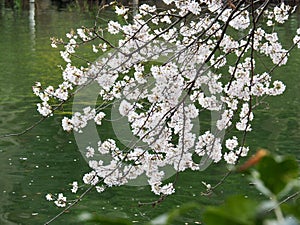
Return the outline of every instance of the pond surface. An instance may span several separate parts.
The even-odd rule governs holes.
[[[14,133],[22,131],[41,118],[36,111],[36,104],[38,100],[32,93],[31,87],[36,80],[49,84],[57,83],[56,79],[61,78],[60,69],[56,66],[62,63],[58,51],[50,47],[50,37],[61,37],[72,28],[76,28],[82,25],[92,25],[94,20],[94,14],[77,9],[69,10],[63,10],[52,5],[50,1],[43,1],[44,5],[40,8],[34,10],[14,11],[1,5],[0,11],[0,134]],[[57,116],[48,119],[31,131],[21,136],[0,139],[0,224],[6,225],[15,224],[42,224],[61,211],[51,203],[45,200],[45,195],[50,192],[55,193],[64,192],[69,193],[70,183],[75,180],[81,180],[81,175],[89,170],[87,165],[77,148],[73,135],[63,132],[60,126],[61,117]],[[77,206],[57,220],[52,224],[79,224],[76,216],[81,212],[87,211],[100,213],[101,215],[126,217],[138,224],[149,220],[171,208],[175,208],[186,202],[193,201],[206,205],[219,203],[230,194],[239,193],[248,196],[258,196],[248,184],[247,180],[242,178],[240,174],[229,177],[225,183],[210,196],[202,196],[201,192],[205,190],[202,180],[215,185],[225,173],[224,166],[220,164],[200,173],[187,172],[179,176],[177,193],[170,197],[162,204],[157,207],[138,207],[138,202],[150,202],[158,198],[149,192],[149,187],[123,187],[110,189],[100,195],[96,193],[91,193]],[[300,135],[299,122],[300,99],[299,95],[300,83],[300,51],[296,50],[291,55],[288,66],[278,69],[275,73],[275,79],[283,80],[287,86],[285,94],[279,97],[267,99],[269,110],[264,107],[258,107],[256,115],[256,120],[253,126],[255,131],[249,135],[247,142],[253,150],[262,147],[272,150],[277,153],[292,154],[300,159]],[[290,22],[279,28],[279,32],[285,44],[289,44],[294,31],[300,24],[300,12],[292,17]],[[190,224],[201,220],[199,212],[195,212],[181,219]]]

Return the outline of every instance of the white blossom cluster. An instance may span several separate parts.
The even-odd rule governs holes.
[[[288,20],[290,13],[294,12],[296,10],[296,6],[293,8],[290,6],[283,3],[282,2],[279,6],[275,6],[272,10],[265,10],[265,12],[264,12],[267,16],[266,15],[267,21],[267,26],[274,26],[275,23],[283,24],[286,20]]]
[[[73,118],[64,117],[62,121],[62,128],[66,131],[71,132],[69,131],[73,130],[77,132],[82,133],[82,129],[87,126],[89,120],[94,120],[95,123],[99,125],[101,125],[102,122],[101,122],[105,115],[105,113],[101,112],[100,112],[97,114],[95,109],[93,109],[89,106],[85,108],[83,108],[83,113],[77,112],[76,111],[72,117]]]
[[[174,171],[180,172],[188,169],[201,170],[201,164],[194,159],[195,154],[199,157],[207,156],[215,163],[223,159],[229,164],[235,164],[239,158],[247,156],[249,148],[239,136],[229,136],[223,145],[221,134],[228,129],[237,129],[242,137],[252,130],[251,123],[254,119],[253,98],[281,95],[286,87],[281,81],[273,79],[271,71],[259,72],[255,68],[256,62],[255,55],[263,55],[277,66],[285,65],[290,52],[283,48],[276,33],[268,27],[260,26],[260,18],[276,23],[284,23],[292,9],[283,3],[268,10],[263,5],[255,9],[255,14],[250,10],[251,6],[241,2],[231,5],[219,0],[204,0],[200,1],[190,0],[163,0],[167,5],[172,6],[160,11],[154,6],[142,4],[130,22],[128,18],[129,8],[116,6],[115,10],[120,19],[108,22],[107,26],[96,29],[82,28],[67,34],[68,41],[60,55],[67,63],[62,73],[64,81],[56,90],[50,86],[43,90],[39,82],[33,87],[33,91],[42,101],[38,106],[38,111],[45,117],[53,112],[48,100],[52,99],[67,100],[73,87],[85,85],[92,80],[97,82],[101,88],[99,95],[103,103],[117,105],[121,118],[126,117],[132,133],[143,145],[133,142],[124,148],[119,148],[117,140],[109,139],[98,143],[98,149],[87,144],[86,157],[92,170],[83,177],[83,183],[96,186],[99,192],[103,191],[105,186],[117,186],[125,184],[145,174],[152,191],[159,195],[168,195],[176,192],[173,183],[163,182],[166,177],[164,167],[172,167]],[[87,107],[81,112],[73,112],[72,118],[64,117],[62,121],[62,128],[67,131],[83,132],[89,121],[93,121],[100,126],[105,115],[101,108]],[[106,53],[95,62],[85,68],[72,65],[72,55],[80,45],[79,40],[91,46],[92,54],[97,54],[99,49]],[[221,113],[215,122],[216,130],[196,130],[195,122],[203,111]],[[107,31],[110,35],[118,37],[116,44],[107,40],[101,34]],[[94,157],[98,155],[109,156],[111,160],[107,163]],[[300,33],[298,28],[293,44],[300,46]],[[79,184],[73,183],[72,192],[76,192]],[[52,46],[56,48],[60,41],[54,39]]]
[[[298,28],[296,32],[296,34],[293,40],[294,44],[296,44],[299,49],[300,47],[300,28]]]
[[[64,193],[60,193],[56,196],[52,195],[53,194],[48,194],[45,196],[48,201],[54,201],[55,205],[58,207],[65,207],[67,204],[67,198],[62,194]]]

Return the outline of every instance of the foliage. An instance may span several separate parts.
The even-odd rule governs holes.
[[[255,219],[256,213],[257,203],[250,199],[248,199],[243,196],[235,196],[226,200],[226,201],[222,206],[216,207],[207,207],[206,211],[204,215],[203,219],[207,225],[217,224],[224,225],[253,225],[257,224]]]
[[[280,195],[283,191],[283,195],[286,188],[291,188],[287,185],[293,183],[290,183],[299,177],[298,163],[292,158],[277,159],[273,157],[264,157],[262,162],[257,169],[259,174],[260,180],[262,180],[264,187],[269,191],[264,194],[271,195],[268,197],[272,197],[272,195]],[[254,182],[258,183],[255,178]]]
[[[228,199],[223,206],[213,207],[209,207],[206,211],[203,218],[206,225],[211,225],[218,224],[223,225],[227,224],[235,225],[250,224],[248,225],[266,224],[291,225],[300,223],[296,218],[299,218],[300,212],[294,204],[288,204],[288,207],[282,205],[285,203],[291,198],[289,197],[280,202],[282,198],[288,196],[288,195],[299,198],[300,190],[300,182],[299,178],[300,172],[298,163],[294,158],[285,156],[286,157],[276,157],[269,155],[263,157],[261,161],[257,165],[256,169],[251,171],[250,178],[258,190],[266,196],[268,200],[263,201],[258,203],[243,197],[236,197]],[[274,219],[268,215],[271,211],[275,211],[276,219]],[[286,214],[283,213],[281,208],[285,209]],[[296,195],[291,193],[291,192],[296,193]]]
[[[79,216],[79,220],[85,222],[85,224],[88,223],[94,223],[106,225],[131,225],[134,224],[130,221],[126,219],[122,218],[110,218],[103,216],[95,215],[88,213],[83,213]]]
[[[243,196],[230,196],[221,206],[207,206],[204,211],[202,224],[207,225],[257,225],[261,224],[286,225],[295,225],[300,224],[300,212],[299,207],[300,183],[299,179],[300,171],[296,159],[289,157],[283,157],[265,156],[258,164],[255,169],[251,168],[248,176],[250,180],[254,181],[257,191],[265,191],[267,199],[259,201],[250,199]],[[177,217],[184,215],[187,211],[201,209],[200,205],[193,203],[189,203],[169,212],[163,214],[150,222],[151,225],[171,225]],[[95,221],[101,224],[102,220],[90,215]],[[293,186],[284,195],[280,194],[287,188]],[[283,202],[278,202],[280,199],[284,197]],[[272,211],[275,211],[275,219],[272,213]],[[275,171],[280,171],[280,173],[276,173]],[[127,224],[131,224],[129,220]],[[264,186],[262,190],[262,185]],[[291,197],[296,199],[291,199]],[[288,202],[290,200],[293,202]]]

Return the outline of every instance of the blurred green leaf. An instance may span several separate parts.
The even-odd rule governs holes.
[[[256,211],[257,203],[252,200],[246,198],[242,196],[234,196],[225,201],[224,205],[217,207],[207,207],[207,209],[204,213],[203,218],[205,225],[255,225],[256,217]]]
[[[167,225],[176,224],[176,220],[185,214],[191,212],[191,211],[196,209],[196,210],[200,209],[200,205],[199,205],[195,203],[190,203],[182,205],[180,208],[178,208],[174,209],[167,213],[161,215],[152,220],[149,224],[152,225]]]
[[[124,218],[112,218],[105,216],[101,216],[89,213],[83,213],[79,216],[79,220],[87,223],[90,222],[96,223],[98,225],[131,225],[134,224],[130,221]]]
[[[174,210],[169,213],[168,219],[166,225],[170,225],[173,224],[174,221],[181,216],[182,216],[188,212],[189,212],[196,209],[200,209],[200,206],[198,204],[194,203],[190,203],[188,204],[182,205],[181,207]]]
[[[277,195],[287,186],[289,182],[293,181],[298,178],[299,174],[299,170],[297,161],[293,158],[290,157],[276,158],[273,156],[265,156],[258,165],[257,170],[259,172],[260,178],[266,188],[270,190],[273,194]]]
[[[282,208],[285,213],[288,214],[292,215],[298,219],[300,222],[300,198],[297,199],[293,202],[289,204],[285,203],[286,204],[282,204]],[[299,192],[297,192],[298,194],[298,198],[299,196]]]
[[[298,221],[294,218],[292,217],[288,217],[290,218],[285,218],[284,221],[279,221],[274,219],[272,220],[265,220],[264,225],[299,225]]]
[[[163,213],[165,214],[160,215],[149,222],[149,225],[165,225],[167,223],[168,217],[168,213]]]

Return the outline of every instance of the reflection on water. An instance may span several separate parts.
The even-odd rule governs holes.
[[[51,49],[49,39],[53,36],[62,36],[73,27],[92,22],[91,16],[87,13],[82,13],[79,18],[78,12],[58,12],[56,6],[51,5],[51,1],[38,1],[44,3],[37,5],[30,3],[27,11],[18,11],[2,6],[0,17],[0,69],[0,134],[11,133],[20,131],[39,119],[35,109],[36,99],[32,94],[31,87],[36,80],[41,80],[51,82],[60,76],[60,70],[55,66],[61,63],[57,52]],[[61,187],[69,188],[67,183],[81,178],[70,173],[77,170],[79,175],[88,168],[80,159],[80,155],[76,150],[76,146],[71,141],[72,137],[68,137],[59,130],[60,120],[51,118],[45,125],[22,137],[1,139],[0,146],[0,224],[39,224],[47,220],[48,216],[54,215],[57,211],[54,207],[50,208],[44,197],[48,190],[59,191]],[[62,174],[56,173],[58,169]]]
[[[35,33],[36,33],[35,30],[36,23],[35,20],[35,2],[36,1],[32,0],[28,3],[30,4],[29,7],[29,23],[30,33],[32,45],[32,50],[36,49],[35,48],[35,38],[36,40]]]
[[[60,70],[55,66],[61,63],[58,52],[50,47],[49,38],[53,36],[62,36],[72,28],[85,24],[93,25],[93,17],[91,13],[77,11],[57,10],[57,6],[46,0],[30,4],[26,11],[14,11],[3,6],[1,1],[0,29],[0,134],[16,132],[20,131],[39,119],[35,109],[36,99],[31,92],[31,87],[36,80],[41,80],[45,83],[53,83],[60,75]],[[42,125],[21,137],[13,137],[0,140],[0,224],[41,224],[60,211],[45,200],[45,194],[51,191],[55,193],[66,191],[71,187],[67,185],[75,180],[80,180],[82,173],[89,170],[76,146],[73,136],[62,131],[60,127],[60,118],[56,117],[45,121]],[[204,188],[200,181],[215,183],[225,172],[223,165],[218,165],[200,173],[188,172],[180,176],[178,189],[175,195],[169,198],[163,204],[156,208],[137,208],[137,201],[146,202],[155,199],[147,187],[123,187],[111,189],[101,195],[92,193],[69,213],[65,215],[54,224],[76,224],[76,216],[79,212],[86,211],[98,212],[103,215],[127,217],[136,221],[146,221],[165,211],[189,201],[196,201],[204,205],[218,203],[228,194],[250,192],[247,183],[238,175],[233,176],[219,189],[211,196],[200,196]],[[275,74],[276,79],[283,79],[288,88],[284,96],[268,99],[270,111],[265,110],[263,106],[257,109],[257,121],[253,125],[255,131],[250,136],[247,141],[253,148],[262,147],[281,152],[287,152],[299,156],[299,102],[300,77],[298,73],[300,62],[300,51],[293,53],[289,63],[289,67],[281,68]],[[293,17],[291,22],[280,28],[281,35],[288,43],[293,35],[291,31],[300,26],[300,13]],[[199,215],[193,214],[190,218],[199,219]]]

